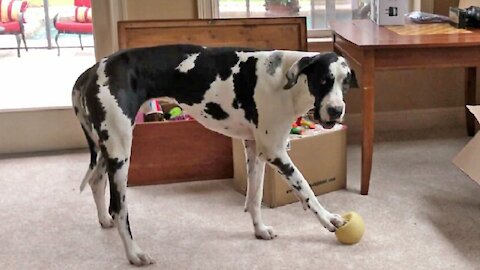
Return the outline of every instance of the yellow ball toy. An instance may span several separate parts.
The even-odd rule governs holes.
[[[361,239],[365,231],[365,227],[363,219],[358,213],[354,212],[349,212],[342,215],[345,221],[345,224],[336,230],[335,234],[338,241],[344,244],[348,244],[349,245],[358,243]]]

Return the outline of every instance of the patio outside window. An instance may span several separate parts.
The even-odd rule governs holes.
[[[307,18],[308,37],[324,37],[330,35],[329,26],[328,22],[332,20],[347,20],[352,19],[352,9],[355,10],[364,5],[365,0],[212,0],[212,10],[214,10],[214,17],[220,18],[259,17],[274,17],[297,16],[303,16]]]
[[[58,31],[53,25],[53,19],[58,13],[65,17],[75,13],[75,0],[28,0],[28,6],[25,12],[24,34],[28,51],[25,49],[25,45],[22,40],[19,54],[17,54],[17,40],[16,35],[0,31],[0,74],[2,74],[2,91],[0,91],[0,111],[11,110],[22,110],[36,108],[71,107],[71,89],[78,75],[95,63],[93,35],[89,34],[82,34],[83,51],[80,47],[79,34],[62,34],[58,40],[62,52],[59,57],[55,40]],[[6,7],[11,0],[1,0]]]

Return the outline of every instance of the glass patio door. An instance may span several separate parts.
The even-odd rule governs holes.
[[[46,48],[51,49],[56,47],[54,39],[57,32],[53,24],[53,18],[58,14],[65,17],[74,16],[75,9],[74,4],[74,0],[28,0],[28,7],[24,15],[25,17],[25,37],[28,48]],[[70,34],[62,34],[59,41],[61,47],[80,47],[80,43],[78,35]],[[4,35],[0,35],[0,49],[17,49],[17,42],[14,35],[6,34]],[[82,35],[82,42],[85,47],[93,46],[93,35]],[[21,47],[24,48],[23,41]]]

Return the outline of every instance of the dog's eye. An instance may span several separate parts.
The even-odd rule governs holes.
[[[319,82],[323,85],[325,85],[326,84],[326,80],[324,79],[323,79]]]

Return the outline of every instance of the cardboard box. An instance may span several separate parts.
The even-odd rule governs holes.
[[[409,1],[403,0],[371,0],[371,8],[370,17],[373,21],[379,25],[405,25],[405,14],[408,13],[408,7]]]
[[[308,136],[301,138],[292,138],[290,141],[290,149],[288,152],[292,160],[307,180],[315,194],[319,195],[346,187],[346,127],[342,126],[340,129],[333,131],[328,131],[322,134]],[[298,201],[297,197],[293,194],[293,190],[287,184],[283,177],[279,174],[275,168],[266,165],[264,184],[264,190],[263,203],[268,206],[273,208]],[[243,143],[239,140],[233,140],[234,185],[236,190],[244,194],[246,193],[247,181],[247,175],[245,157]]]
[[[460,169],[465,173],[473,180],[480,184],[480,133],[477,133],[459,153],[453,158],[452,162]],[[480,105],[478,106],[467,106],[469,110],[473,113],[478,122],[480,118]]]

